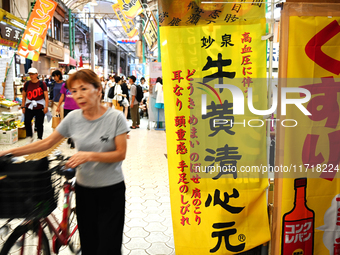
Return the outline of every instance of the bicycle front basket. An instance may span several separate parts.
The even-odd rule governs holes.
[[[60,184],[60,179],[54,174],[49,171],[49,163],[46,157],[40,160],[25,162],[17,164],[9,164],[1,168],[0,172],[0,176],[6,177],[0,181],[0,218],[25,218],[29,216],[36,217],[44,217],[51,213],[56,208],[58,196],[56,186]]]

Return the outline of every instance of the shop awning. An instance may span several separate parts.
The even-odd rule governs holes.
[[[77,61],[71,57],[70,57],[69,61],[69,65],[76,67],[77,65]]]

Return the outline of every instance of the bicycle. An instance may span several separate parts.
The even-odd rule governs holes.
[[[63,155],[58,155],[55,159],[47,162],[59,160],[59,164],[56,166],[38,174],[33,174],[34,178],[40,181],[32,185],[43,184],[41,174],[45,178],[49,176],[49,186],[47,191],[45,182],[44,190],[49,194],[49,198],[41,201],[41,195],[36,201],[35,196],[31,197],[30,195],[25,197],[25,218],[13,231],[4,244],[0,252],[0,255],[14,254],[27,255],[39,254],[50,255],[50,243],[44,230],[47,226],[52,237],[52,251],[57,255],[61,247],[67,245],[73,254],[81,254],[81,249],[79,239],[78,227],[76,221],[76,210],[73,197],[75,190],[75,173],[76,169],[65,169],[64,164],[68,158],[64,159]],[[57,203],[59,190],[59,186],[61,182],[61,176],[67,178],[62,187],[64,192],[63,201],[63,206],[62,219],[60,223],[57,218],[52,212],[57,207]],[[11,217],[0,229],[6,228],[10,221],[14,218],[21,218],[24,212],[20,211],[19,213],[14,212],[14,217]],[[18,177],[10,171],[5,173],[0,173],[0,177],[3,176],[1,183],[10,177]],[[23,190],[29,191],[25,182]],[[2,214],[8,217],[8,212]],[[14,178],[17,183],[19,178]],[[0,207],[2,201],[0,197]],[[2,217],[0,209],[0,218]],[[35,177],[39,175],[39,178]]]

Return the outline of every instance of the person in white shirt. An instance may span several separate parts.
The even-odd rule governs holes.
[[[155,107],[159,109],[164,109],[164,102],[163,91],[162,78],[160,77],[158,77],[156,81],[155,91],[157,94]]]
[[[122,111],[123,111],[123,104],[122,106],[123,98],[127,96],[124,94],[123,94],[121,86],[122,80],[119,76],[115,76],[114,78],[115,82],[114,87],[114,96],[112,99],[112,103],[115,108],[116,109]]]
[[[144,91],[146,88],[148,91],[149,88],[144,77],[143,76],[140,80],[141,85]]]
[[[112,108],[112,100],[108,98],[108,93],[110,89],[113,85],[113,76],[111,76],[110,75],[109,80],[106,85],[104,97],[104,102],[106,102],[110,108],[111,106]]]

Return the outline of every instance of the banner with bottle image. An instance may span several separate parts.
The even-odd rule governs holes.
[[[295,166],[308,174],[305,178],[284,178],[289,175],[283,174],[275,183],[275,217],[274,236],[279,237],[274,239],[272,254],[291,255],[333,255],[340,254],[340,222],[339,218],[340,206],[340,181],[339,177],[340,151],[340,127],[339,123],[340,99],[338,95],[340,88],[340,13],[340,4],[307,4],[285,3],[281,16],[282,24],[280,55],[280,72],[279,77],[298,78],[305,78],[303,84],[283,83],[279,86],[300,87],[308,89],[311,94],[311,99],[303,105],[312,115],[306,116],[294,106],[288,107],[286,116],[278,115],[278,119],[295,119],[299,124],[293,128],[285,128],[278,126],[277,137],[277,156],[276,165]],[[301,98],[306,96],[301,94]]]
[[[249,163],[266,165],[266,145],[265,126],[255,129],[241,126],[222,125],[216,129],[209,124],[218,118],[233,118],[231,111],[233,102],[231,94],[227,89],[219,88],[215,85],[234,84],[246,99],[249,86],[256,88],[256,109],[265,109],[267,103],[266,83],[255,87],[256,78],[266,78],[266,42],[260,39],[265,33],[264,5],[259,3],[256,5],[240,3],[235,4],[202,4],[198,1],[188,1],[187,5],[183,6],[184,2],[163,0],[159,5],[167,7],[160,10],[160,36],[164,95],[171,205],[175,246],[175,250],[177,255],[240,254],[269,241],[270,237],[266,199],[267,178],[245,178],[231,171],[219,171],[217,166],[238,167]],[[216,166],[216,172],[202,175],[197,168],[205,170],[210,165]],[[201,100],[202,96],[207,98],[206,103],[207,114],[200,114],[204,104]],[[258,14],[255,20],[246,14],[255,12]],[[179,12],[167,12],[175,9]]]

